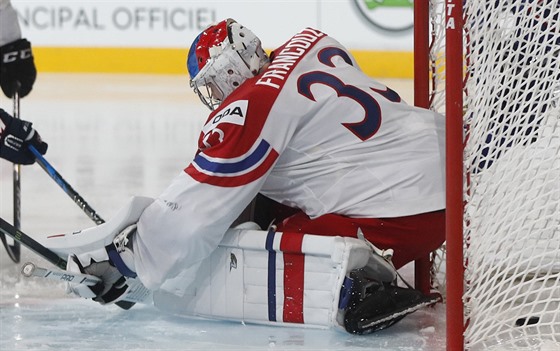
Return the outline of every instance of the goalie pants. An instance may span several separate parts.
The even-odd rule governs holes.
[[[362,230],[364,237],[380,249],[394,249],[393,263],[397,269],[414,260],[425,257],[442,245],[445,239],[445,210],[408,216],[391,218],[351,218],[334,214],[323,215],[315,219],[311,219],[301,211],[285,219],[279,226],[278,230],[284,232],[297,232],[321,235],[356,237],[358,228]]]

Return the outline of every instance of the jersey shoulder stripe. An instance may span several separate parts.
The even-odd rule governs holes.
[[[200,182],[226,187],[233,187],[245,185],[263,176],[271,167],[279,156],[278,152],[265,140],[261,139],[259,142],[255,143],[256,146],[243,156],[231,159],[221,158],[212,158],[202,152],[197,155],[189,166],[184,171],[196,180]]]
[[[247,154],[247,155],[240,158],[230,159],[222,159],[209,157],[203,153],[200,153],[195,157],[194,162],[200,170],[209,174],[233,175],[245,172],[249,170],[263,160],[272,147],[270,145],[266,140],[262,139],[255,149]]]

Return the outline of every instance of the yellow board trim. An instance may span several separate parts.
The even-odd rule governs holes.
[[[32,47],[38,72],[81,73],[135,73],[158,74],[187,74],[186,61],[187,49],[167,48],[104,48],[48,47]],[[351,50],[352,53],[363,71],[367,74],[374,77],[401,78],[413,78],[413,53],[406,52]]]
[[[372,77],[397,78],[407,78],[412,79],[414,76],[413,68],[414,64],[412,52],[380,51],[365,51],[351,50],[352,55],[354,56],[360,67],[366,74]]]
[[[49,47],[32,47],[38,72],[68,72],[73,73],[77,72],[98,73],[139,73],[172,74],[186,74],[186,57],[188,50],[184,49],[150,48],[101,48]]]

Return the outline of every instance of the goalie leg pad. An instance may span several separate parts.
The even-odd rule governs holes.
[[[194,275],[194,281],[185,289],[179,289],[171,282],[164,284],[165,290],[156,292],[153,301],[158,308],[183,315],[198,316],[263,324],[286,325],[295,324],[312,327],[325,328],[342,325],[343,310],[339,308],[341,288],[346,277],[352,270],[367,266],[373,250],[363,241],[358,239],[270,231],[239,229],[230,229],[217,250],[194,272],[185,272],[185,276]]]

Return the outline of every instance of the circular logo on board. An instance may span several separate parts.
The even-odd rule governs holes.
[[[413,0],[353,0],[359,11],[369,23],[376,27],[387,31],[398,32],[409,30],[413,28],[414,19],[413,8]]]

